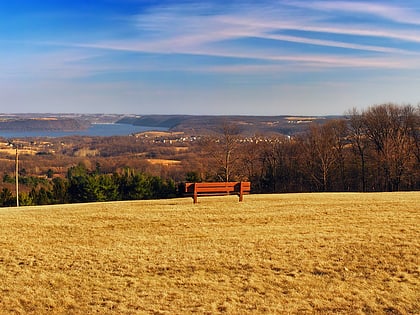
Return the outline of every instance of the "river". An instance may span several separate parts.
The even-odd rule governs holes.
[[[41,131],[43,130],[35,131],[6,131],[0,130],[0,137],[9,139],[14,138],[39,137],[60,137],[76,135],[85,136],[120,136],[152,130],[164,131],[168,128],[137,126],[126,124],[92,124],[88,129],[79,131]]]

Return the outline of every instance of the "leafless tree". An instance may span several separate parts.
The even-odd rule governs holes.
[[[362,191],[365,192],[366,190],[366,154],[368,144],[367,140],[366,131],[362,114],[355,108],[351,109],[347,114],[349,125],[349,139],[351,143],[353,151],[360,159],[360,169],[361,177]]]
[[[365,111],[363,115],[363,119],[366,130],[366,134],[375,146],[377,156],[378,170],[383,172],[383,183],[385,190],[398,190],[403,176],[408,170],[410,162],[414,153],[414,148],[418,145],[417,140],[411,135],[415,134],[419,127],[415,108],[410,105],[402,106],[398,106],[394,104],[384,104],[382,105],[374,106]]]
[[[222,125],[219,133],[203,138],[202,142],[203,154],[207,155],[209,171],[214,174],[215,178],[220,181],[231,181],[237,174],[239,158],[240,156],[238,151],[239,143],[239,128],[234,124],[229,124],[226,120]]]
[[[345,149],[347,134],[348,133],[347,126],[347,122],[343,119],[335,119],[326,123],[324,127],[332,132],[333,140],[333,146],[336,158],[337,165],[339,169],[339,178],[337,178],[337,185],[338,190],[343,191],[347,190],[346,189],[345,162]]]
[[[305,158],[307,165],[307,170],[316,185],[321,187],[322,191],[327,191],[329,188],[329,181],[332,170],[336,163],[337,157],[335,150],[336,139],[335,141],[332,125],[328,124],[323,125],[313,124],[309,129],[308,133],[303,138],[303,147],[306,154]]]

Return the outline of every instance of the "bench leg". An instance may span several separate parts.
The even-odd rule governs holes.
[[[193,201],[195,205],[198,201],[198,199],[197,201],[198,197],[197,188],[195,184],[194,185],[194,189],[193,198],[194,201]]]

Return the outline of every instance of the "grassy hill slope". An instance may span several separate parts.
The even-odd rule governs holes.
[[[250,313],[259,314],[287,313],[398,314],[420,314],[419,290],[420,212],[420,192],[413,193],[249,195],[242,204],[234,197],[201,198],[196,206],[188,199],[84,204],[0,209],[0,313],[141,314],[213,314],[217,313],[238,314]]]

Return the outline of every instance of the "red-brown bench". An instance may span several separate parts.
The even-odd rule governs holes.
[[[185,183],[185,191],[186,195],[190,195],[193,197],[194,203],[198,203],[197,198],[200,196],[212,196],[235,195],[239,195],[239,201],[243,201],[243,194],[250,194],[251,186],[250,182],[201,182],[199,183]]]

